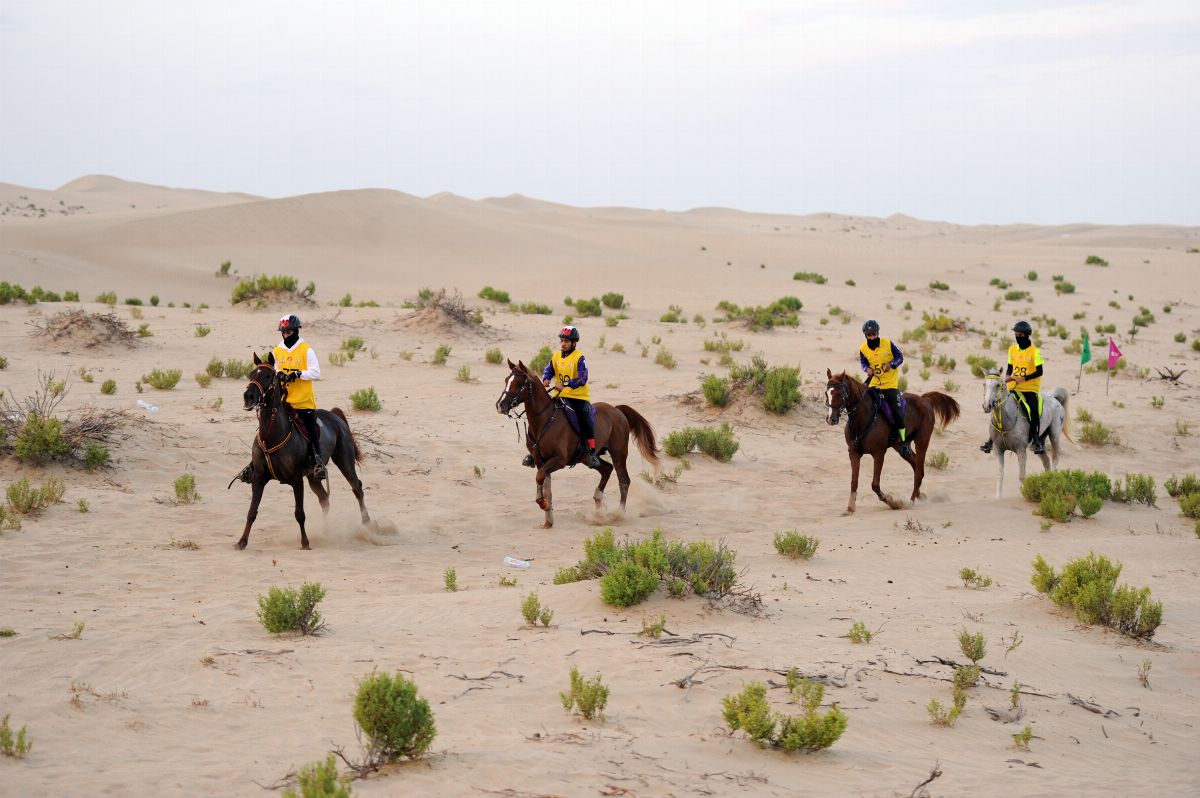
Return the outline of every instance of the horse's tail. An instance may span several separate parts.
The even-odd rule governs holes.
[[[960,416],[960,406],[954,398],[946,394],[934,391],[923,394],[920,396],[931,405],[936,421],[943,430]]]
[[[1065,389],[1057,386],[1052,392],[1053,397],[1061,404],[1063,411],[1063,418],[1061,430],[1064,436],[1073,443],[1076,443],[1070,436],[1068,427],[1069,421],[1069,410],[1068,406],[1069,398],[1069,392]]]
[[[626,405],[617,405],[616,409],[624,415],[630,426],[631,432],[635,439],[639,450],[644,459],[656,465],[659,463],[654,430],[647,420],[631,407]]]
[[[355,463],[361,463],[363,456],[353,432],[351,431],[347,417],[341,409],[337,407],[333,407],[330,412],[338,417],[346,424],[347,433],[353,448]]]

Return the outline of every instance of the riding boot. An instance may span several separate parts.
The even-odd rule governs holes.
[[[596,469],[600,468],[601,462],[595,452],[595,439],[589,439],[585,445],[586,454],[583,459],[583,463],[589,468]]]
[[[980,446],[980,450],[985,453],[988,454],[992,453],[993,449],[993,441],[989,438],[985,443]]]
[[[1043,441],[1039,435],[1035,434],[1032,440],[1034,454],[1043,455],[1045,454],[1045,449]]]
[[[906,429],[902,426],[898,432],[900,440],[899,451],[902,457],[908,458],[912,456],[912,451],[909,443],[906,438]]]
[[[535,462],[532,454],[527,454],[522,461],[521,465],[532,468],[535,468]]]
[[[315,447],[310,440],[308,452],[308,475],[318,481],[324,481],[328,479],[327,469],[315,451]]]

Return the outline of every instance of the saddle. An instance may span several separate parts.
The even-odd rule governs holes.
[[[309,438],[307,426],[294,408],[284,403],[287,412],[288,418],[291,423],[293,428],[306,442]],[[321,435],[324,425],[319,415],[315,416],[319,436]]]
[[[1019,408],[1024,414],[1027,420],[1031,420],[1030,408],[1023,393],[1019,392],[1014,392],[1016,396]],[[1044,401],[1045,397],[1038,393],[1039,418],[1044,418]]]
[[[885,401],[881,391],[873,386],[867,389],[875,406],[878,415],[882,417],[889,425],[890,435],[893,439],[897,437],[897,432],[898,426],[893,416],[889,402]],[[902,417],[906,413],[907,401],[903,393],[901,391],[899,395],[900,401],[900,410]]]
[[[581,462],[586,453],[585,444],[582,438],[578,417],[574,409],[560,397],[556,397],[555,400],[578,439],[578,444],[569,464],[570,468]],[[589,414],[593,430],[595,429],[595,409],[594,405],[589,404]],[[596,454],[600,455],[607,451],[607,447],[598,447]]]

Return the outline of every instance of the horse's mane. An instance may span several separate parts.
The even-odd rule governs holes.
[[[844,370],[841,374],[835,375],[834,380],[840,382],[846,386],[848,391],[852,398],[857,399],[864,395],[866,389],[860,381],[850,376]]]

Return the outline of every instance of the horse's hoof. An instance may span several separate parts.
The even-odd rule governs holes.
[[[232,545],[237,550],[245,550],[247,543],[239,540]]]
[[[302,550],[311,550],[311,546],[307,544],[304,544],[301,546]]]
[[[543,526],[541,527],[544,529],[549,529],[553,527],[553,523],[551,522],[544,522]]]

